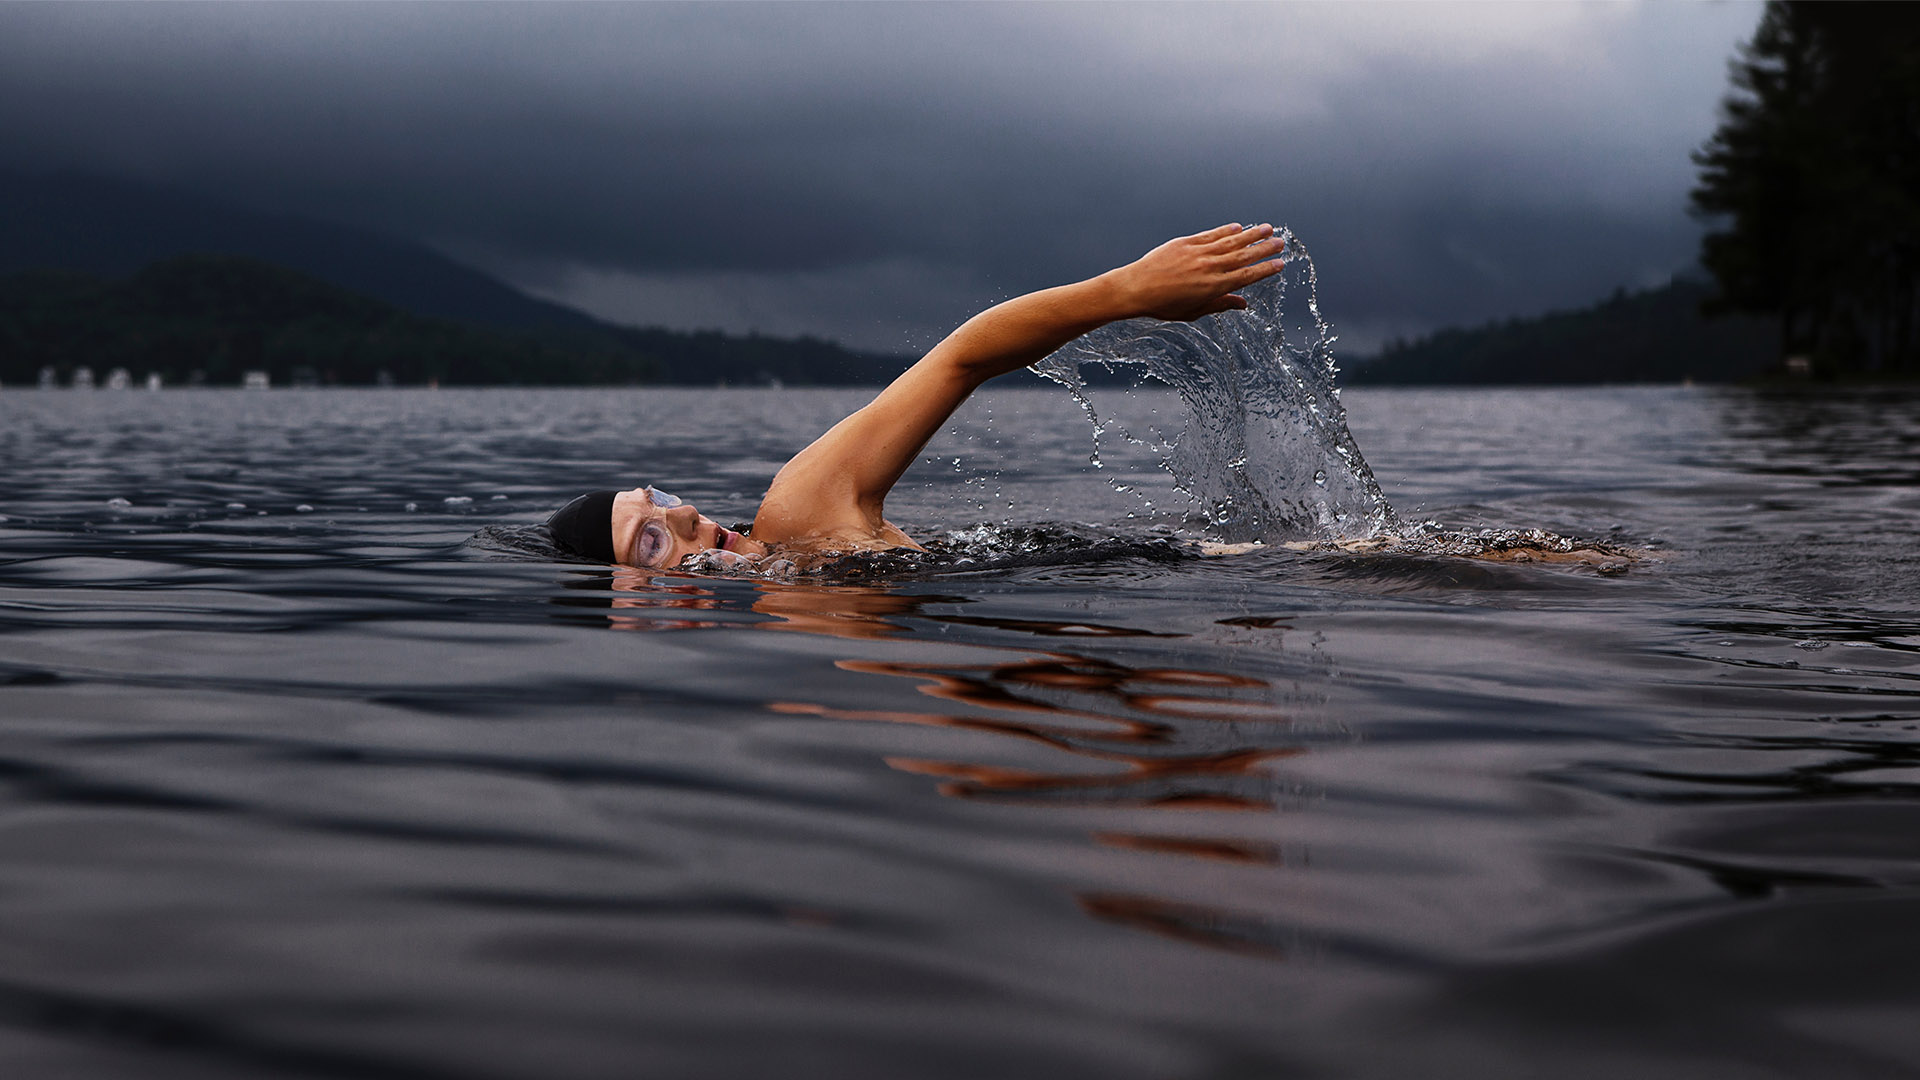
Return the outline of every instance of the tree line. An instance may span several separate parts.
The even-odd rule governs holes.
[[[1700,170],[1690,206],[1711,228],[1703,240],[1701,261],[1718,287],[1706,310],[1762,316],[1775,323],[1779,355],[1817,375],[1920,376],[1920,132],[1920,4],[1770,0],[1751,41],[1731,65],[1731,87],[1715,134],[1693,157]]]

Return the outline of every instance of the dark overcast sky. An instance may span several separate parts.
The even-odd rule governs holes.
[[[818,334],[888,351],[920,348],[986,301],[1106,269],[1169,236],[1229,220],[1285,222],[1307,242],[1320,269],[1322,306],[1350,346],[1363,351],[1387,335],[1593,301],[1617,286],[1657,283],[1692,260],[1698,229],[1684,214],[1691,151],[1711,133],[1729,59],[1759,19],[1758,4],[1425,4],[1109,5],[0,5],[0,167],[82,170],[154,181],[418,238],[535,291],[622,321]]]

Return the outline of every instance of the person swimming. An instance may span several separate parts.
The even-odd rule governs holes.
[[[786,463],[773,479],[755,515],[751,537],[724,528],[680,500],[651,486],[582,494],[551,516],[547,526],[556,546],[569,554],[601,562],[655,569],[676,567],[690,557],[717,550],[723,560],[758,560],[772,553],[799,555],[921,547],[884,515],[885,498],[926,444],[972,392],[991,378],[1028,366],[1095,328],[1141,316],[1181,322],[1247,306],[1237,292],[1281,271],[1284,242],[1271,225],[1227,225],[1167,241],[1135,261],[1092,278],[1015,297],[973,316],[894,380],[874,400],[836,424]]]

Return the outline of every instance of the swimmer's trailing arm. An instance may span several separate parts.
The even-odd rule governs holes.
[[[886,494],[954,410],[984,381],[1035,362],[1083,334],[1114,321],[1141,316],[1186,321],[1247,305],[1235,292],[1280,271],[1281,242],[1269,224],[1245,228],[1232,224],[1164,243],[1136,261],[1090,279],[1017,297],[972,317],[905,372],[868,405],[842,421],[789,462],[775,479],[756,520],[755,537],[762,538],[762,523],[795,536],[810,532],[836,532],[857,522],[878,531]]]

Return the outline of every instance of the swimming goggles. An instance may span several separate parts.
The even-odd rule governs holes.
[[[645,522],[636,534],[629,558],[632,564],[643,567],[656,568],[663,567],[674,545],[669,529],[661,518],[655,517]],[[681,505],[682,500],[670,494],[648,486],[644,490],[651,503],[658,509],[665,510]]]

